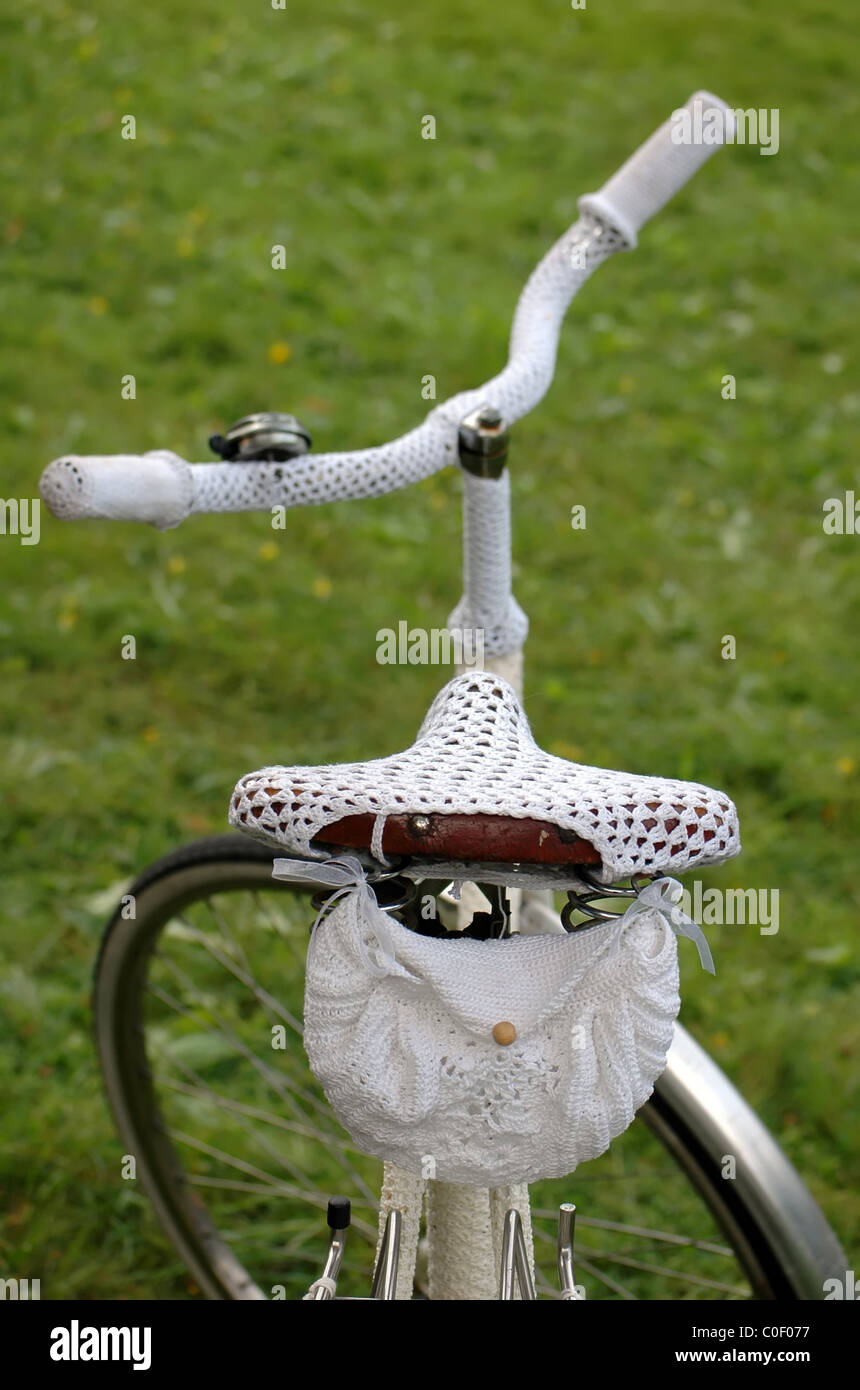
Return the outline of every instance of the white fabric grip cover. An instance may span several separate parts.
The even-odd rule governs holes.
[[[485,941],[421,937],[385,915],[363,888],[344,892],[313,930],[307,961],[304,1040],[310,1063],[340,1121],[361,1148],[415,1173],[431,1171],[441,1181],[491,1186],[562,1176],[601,1152],[629,1125],[663,1070],[679,1006],[677,944],[665,911],[635,903],[619,922],[586,931]],[[496,1041],[492,1029],[501,1022],[513,1024],[517,1038],[507,1046]]]
[[[712,93],[700,91],[693,94],[679,111],[687,111],[692,119],[692,130],[698,130],[698,122],[707,127],[708,141],[676,143],[678,126],[671,116],[652,135],[596,193],[586,195],[579,199],[580,211],[601,219],[623,236],[629,249],[636,247],[638,230],[660,210],[689,180],[720,146],[734,138],[734,116],[727,104]]]
[[[192,467],[171,451],[159,450],[142,455],[88,456],[68,455],[55,460],[43,472],[40,482],[40,494],[54,516],[65,520],[99,518],[147,522],[162,530],[177,527],[191,513],[194,494]]]

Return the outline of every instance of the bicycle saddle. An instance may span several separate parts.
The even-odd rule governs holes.
[[[229,815],[231,825],[305,855],[330,844],[413,856],[548,865],[590,864],[594,875],[607,884],[636,873],[673,872],[722,862],[740,852],[737,813],[727,795],[699,784],[593,768],[551,755],[538,748],[513,688],[492,672],[457,676],[440,691],[426,715],[414,744],[402,753],[361,763],[265,768],[242,777],[234,790]]]

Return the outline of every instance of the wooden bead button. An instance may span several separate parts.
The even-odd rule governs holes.
[[[517,1039],[517,1034],[516,1029],[513,1024],[507,1021],[500,1021],[493,1028],[492,1035],[497,1044],[504,1046],[512,1044]]]

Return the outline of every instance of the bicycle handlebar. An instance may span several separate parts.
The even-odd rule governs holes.
[[[263,510],[380,495],[402,488],[456,462],[458,428],[462,418],[483,403],[491,403],[512,423],[535,407],[553,380],[560,327],[571,299],[598,264],[615,252],[635,247],[639,228],[675,194],[722,143],[732,140],[733,120],[729,107],[708,92],[696,92],[683,107],[695,130],[704,130],[704,111],[717,113],[709,122],[713,143],[684,139],[683,125],[670,117],[598,191],[579,199],[580,218],[552,247],[531,275],[519,299],[513,320],[508,361],[503,370],[479,389],[463,392],[432,409],[421,425],[387,444],[354,452],[305,455],[285,463],[189,463],[165,449],[138,456],[65,456],[52,462],[42,473],[39,492],[51,512],[60,519],[94,518],[145,521],[163,530],[175,527],[191,513]]]

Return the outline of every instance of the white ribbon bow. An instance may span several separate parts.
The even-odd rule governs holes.
[[[628,923],[643,912],[657,910],[677,936],[691,939],[696,945],[702,967],[715,976],[715,966],[710,948],[701,926],[690,917],[678,906],[684,890],[679,881],[668,877],[662,877],[651,882],[638,892],[637,897],[624,914],[621,923]]]
[[[364,964],[371,973],[381,977],[393,973],[407,973],[397,964],[394,944],[386,915],[379,907],[362,865],[355,856],[346,855],[323,861],[308,861],[286,858],[274,859],[272,874],[274,879],[332,886],[335,890],[322,906],[311,928],[312,935],[323,916],[340,898],[350,893],[356,893],[359,911],[368,930],[376,940],[376,947],[371,949],[363,935],[358,938],[358,948]]]

